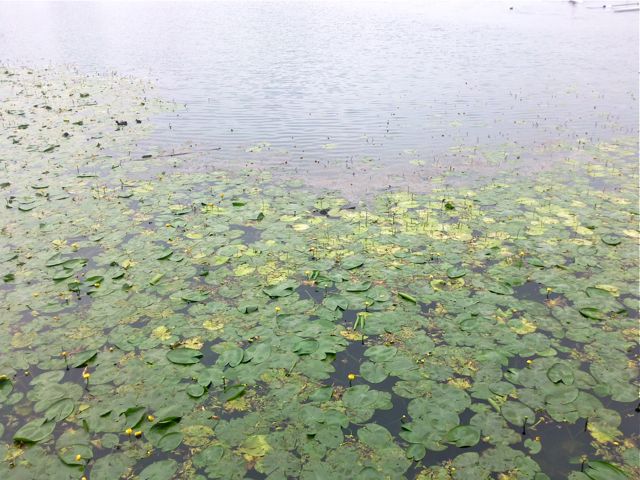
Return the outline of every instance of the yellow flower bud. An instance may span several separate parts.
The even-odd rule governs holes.
[[[281,310],[282,309],[278,306],[276,306],[275,309],[276,313],[280,312]]]
[[[125,434],[130,435],[133,433],[132,427],[131,429],[130,427],[125,430]]]
[[[75,461],[80,461],[82,458],[83,457],[79,454],[78,453],[75,457]]]
[[[153,422],[155,419],[156,418],[152,415],[149,415],[147,418],[149,422]]]
[[[142,435],[142,431],[136,431],[134,434],[134,435],[136,438],[140,438]]]
[[[356,379],[356,375],[352,373],[349,373],[347,376],[348,380],[351,381],[355,380]]]

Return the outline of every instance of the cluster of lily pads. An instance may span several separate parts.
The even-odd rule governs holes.
[[[336,194],[272,182],[264,173],[168,172],[168,160],[148,156],[142,164],[128,154],[147,133],[150,115],[171,107],[146,97],[149,85],[121,78],[82,77],[68,72],[7,69],[0,75],[0,91],[10,91],[0,107],[5,133],[0,140],[0,184],[6,205],[0,220],[0,478],[115,479],[294,478],[557,479],[545,463],[545,434],[550,426],[578,425],[584,433],[584,451],[569,460],[571,480],[632,478],[640,473],[638,435],[630,432],[638,399],[638,182],[636,138],[574,146],[556,169],[535,178],[502,176],[471,189],[436,183],[428,193],[383,192],[371,202],[354,205]]]

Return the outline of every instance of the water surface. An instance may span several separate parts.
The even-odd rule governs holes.
[[[113,72],[150,78],[157,82],[157,93],[185,107],[158,120],[160,125],[147,144],[203,149],[222,147],[206,161],[224,165],[283,165],[321,186],[347,185],[354,173],[366,173],[369,185],[386,186],[391,177],[399,185],[417,173],[422,183],[432,172],[465,163],[460,146],[497,155],[507,151],[523,156],[524,170],[534,169],[540,160],[526,153],[549,142],[597,141],[619,135],[635,135],[638,130],[638,14],[615,14],[594,1],[575,6],[559,1],[515,2],[259,2],[244,1],[203,3],[4,3],[0,11],[0,62],[27,65],[71,64],[86,72]]]

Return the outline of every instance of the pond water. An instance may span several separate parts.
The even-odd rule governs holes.
[[[222,148],[207,160],[220,165],[283,165],[321,186],[348,186],[349,175],[367,173],[367,189],[408,182],[398,174],[427,176],[461,162],[460,147],[481,148],[488,154],[506,151],[522,154],[537,145],[585,138],[591,141],[638,132],[638,12],[616,14],[593,1],[574,6],[561,1],[509,2],[363,2],[247,1],[201,3],[30,3],[3,3],[0,13],[0,61],[24,64],[71,64],[86,72],[107,71],[146,77],[158,82],[155,93],[180,103],[184,109],[158,119],[158,128],[146,145],[186,146],[193,149]],[[524,171],[536,169],[539,159],[523,155]],[[481,161],[466,169],[480,171]]]
[[[196,3],[1,3],[0,23],[0,187],[4,203],[0,227],[0,478],[184,480],[284,478],[586,480],[640,478],[638,379],[638,12],[615,14],[597,2],[324,2],[252,2]]]

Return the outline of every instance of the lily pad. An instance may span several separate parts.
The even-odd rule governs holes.
[[[176,348],[167,352],[166,357],[169,361],[176,364],[185,365],[189,365],[199,363],[200,359],[204,355],[199,351],[194,349],[186,348]]]
[[[269,287],[263,289],[263,292],[267,295],[272,298],[277,298],[286,297],[294,293],[297,283],[290,281],[286,281],[279,284]]]
[[[593,320],[602,321],[606,319],[606,315],[602,311],[595,307],[584,307],[579,310],[580,314],[585,317]]]
[[[589,461],[584,469],[584,473],[592,480],[625,480],[629,478],[622,470],[609,462],[601,461]]]
[[[601,236],[601,238],[602,242],[608,245],[613,246],[619,245],[621,243],[621,239],[622,238],[617,235],[613,234],[606,234]]]
[[[518,427],[522,427],[525,423],[531,426],[535,421],[535,413],[528,406],[516,401],[508,401],[502,406],[500,411],[504,418],[512,424]]]
[[[448,277],[452,279],[460,278],[465,276],[468,272],[462,267],[450,267],[446,272]]]
[[[55,427],[55,422],[44,419],[35,419],[22,426],[14,435],[13,439],[17,442],[34,443],[44,440],[52,433]]]
[[[456,426],[447,433],[446,438],[447,442],[451,443],[459,447],[470,447],[476,445],[480,439],[480,430],[473,426]]]
[[[561,382],[566,385],[572,385],[575,379],[572,368],[565,364],[560,363],[556,363],[551,366],[547,372],[547,376],[552,382],[557,383]]]
[[[187,387],[186,391],[189,396],[194,398],[198,398],[204,395],[205,391],[204,387],[198,384],[193,384],[188,387]]]

